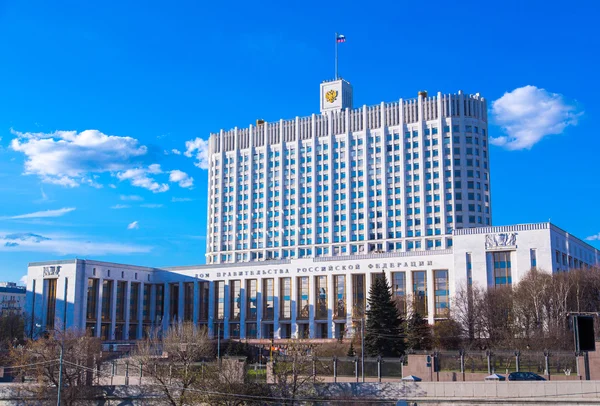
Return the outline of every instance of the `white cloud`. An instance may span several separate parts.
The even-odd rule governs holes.
[[[591,241],[600,241],[600,233],[590,236],[587,237],[586,240]]]
[[[113,189],[116,189],[117,188],[116,185],[112,184],[109,184],[109,187]]]
[[[164,192],[169,189],[169,185],[156,180],[156,175],[166,176],[167,172],[163,172],[158,164],[150,162],[152,156],[146,146],[140,145],[137,139],[131,137],[113,136],[107,135],[97,130],[73,131],[57,131],[53,133],[26,133],[10,130],[15,137],[11,142],[12,150],[25,154],[25,174],[38,176],[43,182],[68,187],[77,187],[83,184],[98,188],[103,188],[98,176],[105,174],[129,181],[133,186],[144,188],[156,193]],[[111,188],[117,187],[111,184]]]
[[[112,208],[110,209],[123,209],[130,208],[130,205],[118,204],[110,207]]]
[[[194,199],[188,198],[180,198],[174,197],[170,200],[173,202],[188,202],[193,200]]]
[[[174,170],[170,172],[169,181],[178,183],[180,187],[185,188],[189,188],[193,187],[193,185],[194,179],[184,172],[179,170]]]
[[[12,234],[0,231],[0,252],[35,252],[50,253],[60,255],[69,255],[69,254],[81,256],[93,255],[97,256],[104,255],[147,253],[153,249],[149,246],[131,245],[109,242],[101,242],[90,240],[86,236],[78,235],[68,235],[48,234],[43,236],[38,234],[30,233],[24,233]]]
[[[186,152],[183,154],[188,157],[195,157],[196,161],[194,165],[202,169],[208,169],[209,160],[208,153],[209,152],[208,141],[197,137],[194,140],[186,141]]]
[[[578,111],[575,105],[567,103],[561,94],[551,93],[544,89],[529,85],[506,93],[501,97],[493,102],[491,110],[494,122],[502,128],[507,135],[489,139],[491,143],[512,150],[529,149],[543,138],[549,135],[561,134],[568,125],[577,125],[578,119],[583,113]]]
[[[139,206],[145,208],[162,208],[163,206],[163,204],[143,204]]]
[[[26,286],[28,281],[28,277],[27,275],[23,275],[20,279],[19,281],[20,285],[25,286]]]
[[[59,217],[64,215],[77,209],[74,208],[61,208],[63,209],[41,211],[30,213],[13,216],[8,216],[0,217],[0,219],[23,219],[40,218]]]
[[[120,199],[124,201],[141,201],[144,199],[140,196],[136,195],[120,195]]]
[[[161,193],[169,190],[169,184],[161,184],[157,182],[151,177],[148,175],[153,175],[162,173],[159,164],[153,164],[145,168],[128,169],[124,172],[120,172],[116,175],[119,180],[129,180],[132,185],[144,188],[153,192],[154,193]]]
[[[18,136],[11,141],[11,147],[14,151],[21,152],[26,155],[25,168],[25,173],[39,176],[43,182],[56,184],[69,187],[74,187],[78,186],[93,174],[125,170],[143,163],[143,158],[147,153],[147,147],[140,145],[136,139],[129,137],[112,136],[104,134],[97,130],[86,130],[79,133],[75,131],[57,131],[53,133],[24,133],[11,130],[13,135]]]
[[[171,152],[172,154],[177,155],[181,155],[181,151],[180,151],[177,149],[172,149]]]
[[[135,229],[139,229],[139,225],[138,221],[134,221],[128,225],[127,228],[129,230]]]

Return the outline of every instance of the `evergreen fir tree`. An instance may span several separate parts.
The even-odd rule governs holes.
[[[351,342],[347,354],[348,357],[353,357],[357,354],[356,353],[353,346],[353,342]]]
[[[393,300],[387,280],[383,272],[381,276],[376,278],[370,289],[368,302],[369,308],[367,315],[365,341],[365,351],[368,356],[382,356],[386,357],[399,356],[404,353],[404,343],[402,331],[402,321],[397,308]]]
[[[422,315],[417,312],[412,312],[406,322],[406,347],[416,351],[421,350],[428,350],[432,348],[433,339],[431,329],[426,319],[424,319]]]

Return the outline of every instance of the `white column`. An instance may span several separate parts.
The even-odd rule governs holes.
[[[346,275],[346,307],[347,311],[346,320],[346,325],[347,333],[348,337],[354,337],[354,330],[352,324],[353,300],[353,287],[352,282],[353,278],[351,272]]]
[[[281,300],[283,299],[280,294],[280,277],[274,277],[273,290],[274,288],[274,303],[273,332],[274,330],[273,336],[276,340],[280,338],[280,333],[279,329],[280,329],[279,321],[281,305]]]
[[[246,289],[246,279],[242,279],[240,282],[240,338],[242,339],[246,338],[246,326],[247,302],[248,292]]]
[[[434,278],[434,271],[429,268],[426,272],[427,276],[427,292],[428,322],[433,325],[434,319],[435,301]]]
[[[230,299],[231,293],[230,286],[230,282],[228,279],[224,284],[224,306],[223,329],[223,338],[228,340],[229,336],[229,324],[231,308],[230,307]]]
[[[145,287],[145,283],[143,281],[139,283],[138,297],[137,318],[138,322],[136,334],[136,339],[141,339],[143,334],[143,324],[144,320],[143,311],[143,303]]]
[[[103,290],[103,279],[99,277],[98,282],[98,292],[96,314],[96,337],[100,337],[101,331],[101,322],[102,312]]]
[[[169,283],[164,283],[163,307],[163,311],[162,328],[165,333],[169,329],[169,325],[171,321],[170,318],[170,287]]]
[[[327,278],[327,287],[328,291],[326,296],[328,313],[327,319],[328,333],[328,338],[330,339],[334,337],[335,324],[333,320],[333,310],[337,303],[337,299],[336,297],[337,293],[334,289],[334,275],[328,273]]]
[[[263,279],[258,277],[257,282],[256,302],[257,312],[256,320],[257,318],[257,338],[262,338],[262,327],[263,309],[264,299],[262,289],[262,285]]]
[[[210,280],[209,285],[209,289],[208,312],[208,332],[210,337],[216,338],[216,331],[214,326],[215,316],[215,282]]]
[[[309,278],[309,338],[315,338],[315,331],[316,327],[315,322],[315,315],[316,305],[315,298],[316,278],[314,275],[310,275]]]
[[[290,334],[291,334],[290,338],[297,338],[298,329],[297,326],[297,319],[298,297],[298,278],[298,276],[291,277],[291,330]]]
[[[109,334],[109,337],[114,340],[115,338],[116,316],[116,312],[117,290],[117,286],[118,282],[117,280],[113,280],[112,287],[111,302],[112,300],[111,307],[111,330]]]
[[[131,294],[131,281],[126,281],[125,304],[124,308],[125,314],[125,322],[123,330],[123,336],[125,339],[129,339],[130,312],[131,312],[130,306]]]
[[[193,296],[194,294],[193,301],[193,322],[194,326],[198,326],[199,312],[199,282],[196,278],[193,283],[194,283]]]
[[[185,297],[184,284],[183,282],[179,282],[179,290],[178,311],[178,322],[181,323],[184,319],[184,307]]]

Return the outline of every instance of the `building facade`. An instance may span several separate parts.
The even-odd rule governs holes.
[[[166,329],[172,324],[184,321],[207,327],[211,335],[229,338],[339,338],[352,336],[365,314],[369,289],[374,280],[385,273],[400,311],[416,310],[431,323],[447,316],[454,293],[471,283],[486,287],[515,284],[533,267],[552,273],[598,266],[600,259],[599,251],[550,223],[492,227],[486,100],[478,94],[428,95],[423,91],[414,99],[352,109],[352,86],[343,79],[321,83],[319,115],[269,123],[259,120],[256,126],[211,134],[209,141],[207,244],[206,265],[165,268],[143,267],[87,260],[54,261],[28,264],[27,309],[33,323],[45,330],[76,328],[107,340],[136,340],[153,329]]]
[[[26,286],[19,286],[13,282],[0,282],[0,316],[7,314],[20,314],[25,310],[26,294]]]
[[[452,230],[492,224],[486,100],[479,95],[455,94],[428,96],[426,92],[419,92],[418,98],[352,109],[352,86],[342,79],[321,84],[321,114],[270,123],[261,120],[257,126],[211,134],[209,141],[209,190],[207,248],[207,264],[244,262],[268,259],[295,259],[376,253],[442,250],[452,247]]]
[[[365,313],[369,289],[374,280],[384,273],[390,283],[394,298],[401,311],[416,310],[432,323],[446,317],[453,293],[470,283],[485,287],[516,284],[532,267],[554,273],[597,266],[600,262],[600,252],[582,241],[550,223],[540,223],[497,227],[485,227],[455,230],[452,235],[454,245],[446,249],[262,261],[239,264],[220,264],[164,268],[152,268],[85,260],[57,261],[29,264],[29,309],[47,331],[63,325],[66,316],[66,327],[87,331],[106,340],[131,340],[143,337],[144,333],[155,328],[167,329],[173,323],[184,321],[207,327],[211,335],[227,338],[325,338],[336,339],[352,336]]]

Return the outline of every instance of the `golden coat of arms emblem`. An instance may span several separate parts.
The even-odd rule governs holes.
[[[338,92],[335,90],[329,90],[325,95],[326,99],[329,103],[333,103],[337,98]]]

